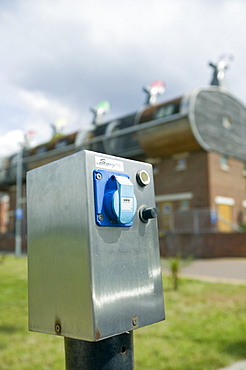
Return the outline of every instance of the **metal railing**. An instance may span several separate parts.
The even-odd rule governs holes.
[[[198,234],[205,233],[228,232],[243,232],[242,228],[234,222],[227,219],[221,215],[215,210],[207,208],[203,208],[201,209],[197,209],[181,211],[176,211],[167,213],[160,211],[158,215],[159,231],[165,233],[170,232],[178,234],[187,233]]]

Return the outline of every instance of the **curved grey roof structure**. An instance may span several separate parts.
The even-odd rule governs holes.
[[[242,160],[246,160],[246,107],[228,91],[221,88],[211,87],[207,88],[196,90],[190,95],[189,118],[190,124],[194,135],[201,147],[208,151],[213,151]]]

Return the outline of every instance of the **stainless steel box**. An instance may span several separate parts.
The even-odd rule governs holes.
[[[160,321],[164,319],[164,308],[157,226],[156,218],[142,222],[139,216],[139,210],[142,206],[155,207],[155,199],[152,169],[150,164],[125,159],[88,151],[82,151],[28,172],[27,177],[28,239],[28,285],[29,307],[29,329],[35,331],[90,341],[96,341]],[[96,225],[93,175],[93,171],[102,169],[128,174],[133,185],[137,203],[137,210],[131,227],[105,227]],[[136,175],[140,170],[149,175],[150,182],[145,184],[138,181]]]

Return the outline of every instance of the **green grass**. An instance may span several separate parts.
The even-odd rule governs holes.
[[[165,298],[166,321],[136,330],[134,334],[135,370],[180,370],[214,370],[246,357],[246,286],[202,282],[194,280],[182,279],[178,291],[169,290],[169,279],[164,276],[164,283],[166,287]],[[11,369],[21,370],[28,369],[43,370],[47,369],[58,370],[64,369],[64,349],[63,338],[54,336],[29,332],[27,328],[27,299],[26,258],[16,258],[9,256],[4,260],[0,258],[0,370]]]
[[[8,369],[23,370],[31,369],[40,370],[52,369],[56,370],[64,369],[64,357],[63,342],[62,338],[41,334],[28,332],[27,287],[27,258],[22,258],[8,257],[0,262],[0,370]]]

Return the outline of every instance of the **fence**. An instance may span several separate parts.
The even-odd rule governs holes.
[[[214,210],[206,208],[201,209],[196,209],[184,211],[178,211],[166,213],[163,211],[159,212],[159,227],[160,233],[172,232],[178,234],[186,233],[197,234],[205,233],[228,232],[242,232],[243,230],[240,226],[227,219]]]

